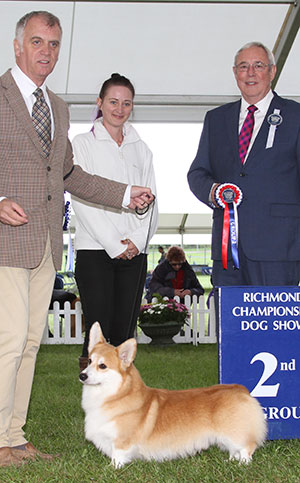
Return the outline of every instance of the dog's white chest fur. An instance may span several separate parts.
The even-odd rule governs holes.
[[[104,452],[107,456],[112,457],[113,447],[113,442],[116,438],[117,432],[115,424],[109,418],[107,412],[102,408],[104,400],[103,396],[101,393],[101,386],[84,386],[82,396],[82,407],[85,412],[85,433],[86,439],[90,440],[98,449]]]

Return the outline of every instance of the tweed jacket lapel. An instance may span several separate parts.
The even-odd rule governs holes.
[[[33,125],[32,120],[25,103],[21,93],[12,76],[9,69],[1,78],[2,84],[4,90],[4,94],[9,102],[10,106],[19,122],[23,125],[22,126],[37,149],[43,158],[45,157],[42,148],[38,135]]]
[[[52,113],[53,114],[54,124],[54,136],[52,140],[50,154],[49,159],[50,161],[55,152],[55,148],[57,143],[58,135],[60,131],[60,120],[59,111],[57,103],[57,96],[54,94],[47,87],[47,92],[50,100]]]

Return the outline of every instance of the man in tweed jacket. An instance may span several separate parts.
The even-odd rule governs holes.
[[[17,25],[14,47],[17,65],[0,77],[0,244],[0,357],[2,372],[0,384],[0,466],[16,465],[38,456],[49,460],[52,456],[41,452],[25,439],[22,428],[26,421],[36,358],[44,328],[56,271],[61,267],[62,247],[62,222],[64,203],[64,189],[85,200],[120,209],[127,204],[130,208],[139,207],[152,199],[151,191],[146,188],[131,187],[99,177],[87,174],[78,166],[73,165],[72,149],[68,139],[69,117],[67,105],[45,86],[45,80],[54,68],[58,58],[62,31],[59,20],[47,12],[32,12],[21,18]],[[36,99],[33,93],[37,87],[41,88],[51,113],[51,149],[49,157],[45,155],[31,118],[32,108]]]

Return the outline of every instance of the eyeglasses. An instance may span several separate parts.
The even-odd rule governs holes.
[[[179,266],[181,267],[184,263],[185,262],[170,262],[170,264],[172,267]]]
[[[269,68],[273,65],[271,64],[266,64],[262,62],[258,61],[257,61],[252,64],[251,64],[247,62],[242,62],[234,67],[239,71],[237,72],[246,72],[252,67],[255,72],[263,72],[268,66]]]

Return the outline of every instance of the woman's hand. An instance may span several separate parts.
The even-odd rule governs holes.
[[[174,296],[180,296],[178,297],[182,298],[186,295],[191,295],[191,290],[187,289],[174,289]]]
[[[120,259],[124,259],[124,260],[128,259],[130,260],[139,253],[138,249],[137,248],[133,242],[129,239],[123,239],[125,240],[121,240],[121,243],[128,246],[127,247],[126,250],[120,255],[117,257],[115,258]]]
[[[150,188],[137,186],[132,186],[131,188],[130,199],[130,203],[128,206],[129,208],[134,209],[136,208],[143,209],[148,205],[154,200],[154,197]]]

